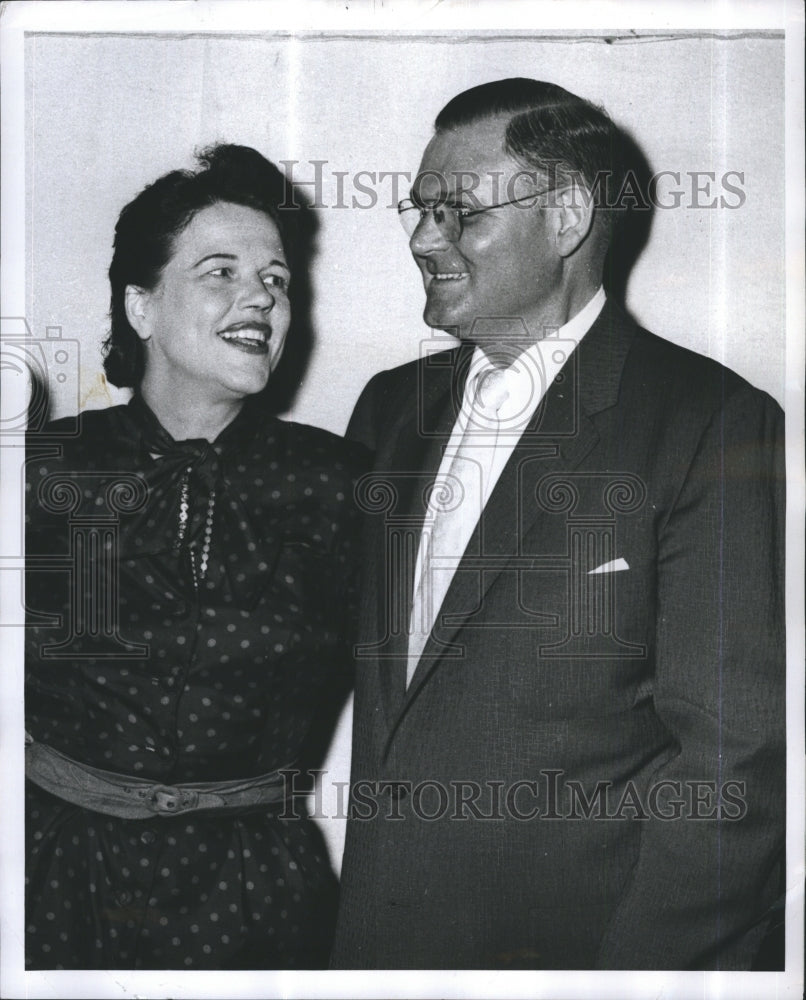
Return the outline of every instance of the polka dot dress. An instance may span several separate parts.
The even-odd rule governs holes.
[[[268,418],[249,403],[212,445],[202,441],[174,442],[138,398],[127,406],[83,414],[80,437],[60,439],[58,422],[28,443],[26,721],[34,739],[95,767],[164,784],[244,779],[282,767],[312,767],[350,682],[345,634],[351,613],[355,520],[350,498],[360,461],[355,447],[324,431]],[[193,969],[324,967],[332,929],[336,888],[321,836],[298,802],[229,813],[205,812],[132,821],[90,812],[27,783],[26,941],[28,969],[154,968]]]

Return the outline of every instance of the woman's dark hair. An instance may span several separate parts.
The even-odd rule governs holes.
[[[196,154],[201,167],[197,171],[175,170],[161,177],[142,191],[121,211],[115,230],[113,257],[109,270],[111,288],[110,335],[104,344],[104,368],[108,382],[120,387],[138,387],[144,373],[145,359],[142,342],[128,321],[125,308],[125,287],[130,284],[150,291],[156,286],[164,268],[173,254],[176,240],[198,211],[217,203],[227,202],[255,209],[266,214],[277,226],[292,272],[297,240],[299,210],[291,184],[277,167],[251,147],[219,143]]]

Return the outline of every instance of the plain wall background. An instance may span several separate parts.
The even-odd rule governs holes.
[[[79,379],[51,385],[54,416],[125,400],[128,394],[106,387],[101,376],[100,344],[107,334],[108,269],[114,225],[119,211],[143,186],[171,168],[193,165],[193,149],[220,140],[252,145],[273,160],[297,160],[296,180],[313,180],[312,160],[323,160],[318,254],[313,264],[311,316],[315,337],[305,378],[286,416],[342,433],[360,389],[374,372],[417,357],[421,340],[432,335],[422,323],[423,291],[394,210],[391,180],[375,182],[379,202],[372,208],[337,208],[336,172],[344,172],[344,199],[367,201],[352,181],[358,171],[415,171],[435,116],[448,99],[471,85],[506,76],[531,76],[557,83],[602,105],[637,140],[653,170],[679,171],[687,193],[680,208],[655,212],[649,240],[628,282],[626,304],[636,318],[654,332],[722,361],[782,401],[784,394],[784,52],[782,36],[694,34],[611,39],[534,34],[521,36],[466,33],[434,36],[318,35],[29,35],[26,44],[26,314],[36,338],[55,326],[81,349]],[[737,210],[692,208],[690,171],[743,172],[745,201]],[[333,780],[348,778],[349,712],[345,713],[327,764]],[[323,823],[337,865],[343,839],[343,821],[331,818]]]

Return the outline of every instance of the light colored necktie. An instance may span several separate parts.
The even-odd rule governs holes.
[[[453,577],[483,509],[486,486],[498,432],[498,414],[508,396],[503,369],[488,368],[477,377],[472,405],[462,439],[453,457],[448,472],[437,477],[433,487],[420,541],[420,573],[413,599],[409,628],[407,687],[410,682]]]

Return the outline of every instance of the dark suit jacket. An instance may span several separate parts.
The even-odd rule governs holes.
[[[765,927],[765,912],[778,892],[784,836],[783,458],[781,410],[773,400],[722,366],[641,330],[610,302],[549,390],[500,477],[456,573],[411,685],[405,690],[405,649],[413,566],[428,493],[455,418],[470,352],[466,346],[375,376],[358,402],[349,433],[375,449],[375,474],[358,490],[366,515],[365,583],[359,635],[351,800],[334,965],[342,968],[748,968]],[[627,570],[589,573],[622,558]]]

